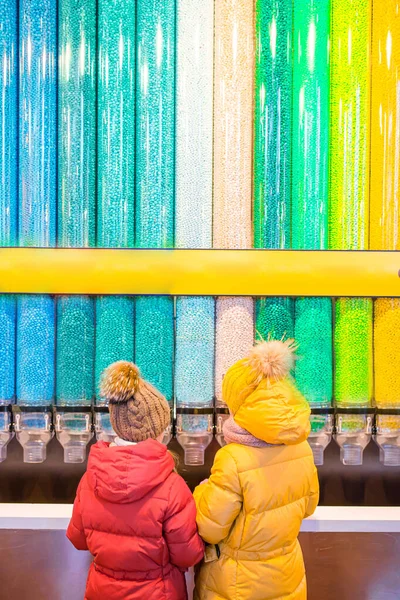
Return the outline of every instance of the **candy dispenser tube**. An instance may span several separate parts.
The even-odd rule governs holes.
[[[222,394],[222,383],[225,373],[234,363],[248,355],[253,345],[254,337],[254,304],[252,298],[240,297],[219,297],[216,302],[216,330],[215,335],[216,339],[215,352],[215,392],[217,439],[221,446],[224,445],[223,424],[228,415],[222,411],[226,407]]]
[[[371,2],[367,0],[332,0],[331,27],[331,93],[330,134],[330,182],[329,249],[356,250],[368,250],[369,190],[370,93],[370,46]],[[335,396],[337,409],[370,407],[372,388],[372,301],[368,299],[341,299],[336,301],[336,319],[334,337],[335,359]],[[362,451],[371,436],[364,418],[364,433],[355,435],[351,416],[343,418],[335,438],[342,449],[348,446],[349,450],[341,452],[344,464],[358,464],[362,459]]]
[[[137,28],[136,117],[135,228],[135,246],[141,248],[169,248],[174,246],[175,164],[175,117],[176,23],[175,0],[167,0],[162,3],[150,3],[145,0],[138,0],[137,5]],[[135,326],[135,361],[141,369],[142,375],[160,390],[171,404],[173,395],[174,307],[172,297],[138,297],[136,301]]]
[[[254,244],[256,248],[290,248],[290,190],[291,160],[292,54],[292,0],[257,0],[255,17],[256,37],[254,145]]]
[[[254,4],[239,0],[232,2],[218,2],[215,6],[214,88],[214,129],[213,133],[214,159],[213,184],[214,188],[213,207],[213,249],[231,249],[250,248],[252,244],[252,148],[253,138],[251,114],[253,110],[254,90]],[[222,379],[228,368],[247,354],[253,344],[254,326],[253,303],[252,298],[222,297],[216,300],[215,393],[217,406],[224,406],[222,395]]]
[[[58,199],[58,247],[91,247],[95,245],[96,151],[96,0],[72,2],[68,0],[61,0],[59,8],[59,126]],[[86,447],[92,436],[92,431],[88,424],[88,416],[81,408],[91,404],[93,395],[93,374],[94,315],[93,300],[86,296],[60,298],[57,308],[57,407],[55,418],[56,437],[64,448],[64,461],[68,463],[79,463],[85,461]],[[76,410],[71,409],[67,407],[75,406]]]
[[[174,303],[173,298],[165,296],[157,297],[137,297],[135,307],[135,361],[141,371],[142,376],[160,390],[167,400],[172,408],[173,402],[173,371],[174,349]]]
[[[183,448],[185,455],[185,465],[204,465],[204,452],[212,439],[213,411],[213,398],[214,394],[213,383],[215,331],[215,307],[213,298],[193,297],[179,297],[176,303],[176,351],[175,374],[175,394],[177,417],[177,439]],[[201,414],[202,409],[208,409],[209,413]],[[187,409],[182,415],[181,409]]]
[[[95,217],[96,111],[96,0],[60,0],[59,11],[59,37],[58,128],[59,143],[58,168],[58,247],[91,247],[95,245]]]
[[[17,242],[17,214],[18,192],[18,169],[17,165],[18,145],[18,17],[17,0],[0,0],[0,59],[2,67],[2,82],[0,100],[0,173],[1,177],[0,196],[0,246],[14,246]]]
[[[290,219],[291,209],[291,184],[292,74],[293,65],[292,54],[292,3],[288,0],[257,0],[255,16],[256,39],[254,145],[254,244],[255,248],[284,249],[290,247],[291,225]],[[294,308],[292,298],[263,298],[256,300],[256,338],[266,340],[269,336],[280,339],[285,334],[289,337],[293,337],[294,319]]]
[[[177,0],[177,51],[176,172],[175,244],[180,248],[210,248],[212,243],[213,157],[213,70],[214,30],[214,4],[212,0],[205,0],[200,7],[195,0]],[[204,465],[204,452],[212,438],[213,410],[214,332],[215,304],[212,298],[181,297],[176,300],[176,326],[175,401],[177,416],[177,440],[184,449],[185,465]],[[208,413],[196,414],[208,408]]]
[[[18,6],[16,0],[0,0],[0,60],[2,67],[2,82],[0,100],[0,173],[1,180],[0,193],[0,246],[15,246],[17,241],[18,169],[17,165],[18,145]],[[13,435],[10,429],[10,420],[7,405],[15,401],[15,339],[16,301],[14,296],[0,295],[0,462],[6,459],[7,453],[7,445]]]
[[[400,63],[400,17],[398,3],[394,0],[385,3],[373,2],[372,41],[371,143],[371,187],[370,210],[370,248],[378,250],[400,250],[399,231],[400,227],[399,204],[399,174],[400,162],[399,141]],[[398,368],[400,353],[400,299],[380,298],[374,301],[374,396],[378,412],[374,439],[380,449],[380,460],[386,466],[400,466],[400,418],[397,413],[400,406],[400,377]]]
[[[135,205],[136,229],[135,246],[145,248],[167,248],[174,246],[174,203],[175,117],[175,0],[166,0],[161,3],[151,3],[146,0],[137,0],[137,64],[136,87],[136,162]]]
[[[100,296],[95,299],[96,309],[95,355],[95,379],[96,405],[94,409],[94,423],[96,438],[103,441],[112,442],[116,435],[111,426],[107,403],[99,394],[99,387],[102,371],[117,360],[126,360],[132,362],[134,358],[134,301],[132,297],[124,296]]]
[[[98,146],[97,179],[98,183],[97,198],[97,245],[101,247],[121,247],[125,248],[134,246],[134,187],[135,135],[135,5],[135,0],[124,0],[117,2],[113,0],[99,0],[98,13]]]
[[[84,407],[88,407],[91,412],[91,406],[94,394],[94,300],[86,296],[61,296],[57,302],[57,332],[56,355],[56,394],[55,429],[58,440],[64,448],[64,462],[71,463],[77,463],[84,462],[86,455],[86,447],[93,435],[91,425],[91,418]]]
[[[18,207],[19,245],[47,247],[56,245],[56,176],[57,74],[57,13],[55,3],[49,0],[23,0],[19,6],[19,59],[20,63],[19,80],[19,191]],[[42,462],[46,455],[46,446],[52,435],[50,424],[49,409],[54,397],[54,345],[55,325],[54,300],[49,296],[40,295],[36,296],[20,295],[17,300],[17,330],[16,397],[22,411],[17,417],[15,428],[17,437],[24,449],[24,462]]]

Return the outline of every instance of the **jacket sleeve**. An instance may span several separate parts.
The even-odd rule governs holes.
[[[319,486],[318,473],[316,467],[314,468],[313,476],[311,484],[309,497],[305,515],[306,518],[312,516],[315,511],[318,505],[319,501]]]
[[[163,532],[169,551],[171,563],[182,569],[187,569],[197,564],[203,558],[204,552],[204,545],[197,531],[196,520],[196,510],[194,501],[191,492],[182,478],[178,475],[174,480],[170,490],[169,499],[166,516],[163,526]]]
[[[200,535],[207,543],[217,544],[227,537],[233,524],[241,509],[243,500],[241,487],[236,464],[234,459],[226,447],[217,452],[208,482],[198,486],[194,492],[194,496],[197,508],[197,523]]]
[[[82,520],[81,507],[81,499],[80,501],[82,483],[83,479],[82,479],[78,487],[78,488],[73,508],[73,513],[66,533],[67,537],[75,547],[76,549],[81,550],[88,550],[86,535],[84,531]]]

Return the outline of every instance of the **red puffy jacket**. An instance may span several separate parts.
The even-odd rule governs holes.
[[[195,522],[196,514],[195,505],[190,491],[182,478],[174,472],[174,462],[166,447],[154,440],[150,439],[136,445],[111,447],[102,441],[92,447],[89,458],[87,471],[79,484],[71,521],[67,531],[67,536],[77,549],[90,551],[94,558],[88,577],[85,600],[187,600],[184,571],[199,562],[203,556],[203,543],[198,535]]]

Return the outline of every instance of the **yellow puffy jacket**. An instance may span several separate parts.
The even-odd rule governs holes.
[[[306,440],[309,432],[309,409],[307,403],[288,378],[274,383],[263,379],[235,413],[235,422],[255,436],[273,445],[259,448],[230,443],[219,450],[216,456],[209,481],[197,487],[194,493],[197,509],[197,522],[200,534],[207,543],[218,546],[221,555],[210,562],[203,562],[197,577],[195,600],[305,600],[307,596],[305,573],[301,549],[297,539],[302,520],[313,513],[318,503],[319,493],[318,479],[311,450]]]

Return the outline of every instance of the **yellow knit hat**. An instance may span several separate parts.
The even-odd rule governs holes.
[[[266,342],[261,342],[253,347],[248,357],[237,362],[228,370],[224,378],[222,387],[223,399],[234,416],[246,399],[259,385],[264,380],[272,382],[276,382],[286,378],[294,366],[296,358],[295,353],[297,347],[293,339],[286,340],[270,340]]]

